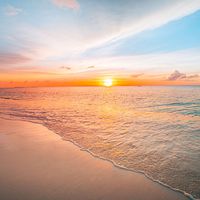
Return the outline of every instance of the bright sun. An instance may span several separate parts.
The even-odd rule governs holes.
[[[103,80],[103,85],[107,87],[109,87],[113,85],[113,79],[109,78]]]

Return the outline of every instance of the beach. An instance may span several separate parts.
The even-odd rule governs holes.
[[[83,200],[95,199],[144,200],[184,200],[188,199],[183,194],[179,193],[150,180],[142,174],[121,169],[115,166],[110,162],[97,158],[87,152],[83,151],[72,143],[64,140],[58,135],[41,125],[29,122],[9,120],[0,119],[0,199],[5,200],[47,200],[60,200],[64,199]]]
[[[40,1],[14,0],[0,2],[0,113],[0,200],[200,200],[200,36],[200,0],[155,0],[44,0]]]

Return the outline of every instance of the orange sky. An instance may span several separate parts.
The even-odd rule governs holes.
[[[5,75],[4,77],[0,82],[0,87],[46,87],[53,86],[51,87],[62,86],[103,86],[104,82],[104,81],[107,77],[112,78],[113,82],[113,86],[136,86],[167,85],[199,85],[198,81],[181,80],[171,81],[166,79],[164,80],[159,78],[155,79],[146,77],[141,78],[119,77],[105,76],[93,78],[89,77],[80,78],[78,77],[62,79],[51,79],[47,76],[41,75],[33,76],[26,76],[20,77],[15,77],[15,79],[11,80],[6,80],[6,79]],[[25,77],[27,78],[24,82]]]

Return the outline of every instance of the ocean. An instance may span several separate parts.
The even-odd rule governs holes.
[[[196,198],[200,198],[200,86],[165,86],[147,87],[60,87],[38,88],[26,88],[0,89],[0,117],[4,118],[24,120],[42,124],[59,135],[64,139],[70,141],[79,146],[82,150],[86,150],[96,156],[106,159],[123,168],[143,173],[148,177],[170,187],[187,193],[192,195]]]

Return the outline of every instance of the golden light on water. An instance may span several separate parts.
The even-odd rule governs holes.
[[[113,79],[112,78],[108,78],[103,80],[103,85],[107,87],[111,87],[113,84]]]

